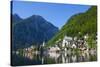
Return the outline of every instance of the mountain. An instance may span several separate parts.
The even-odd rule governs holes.
[[[13,14],[15,15],[12,15],[12,21],[13,23],[17,23],[23,20],[24,19],[20,18],[17,14]]]
[[[56,35],[57,36],[54,36],[50,41],[49,39],[48,46],[52,46],[51,45],[56,43],[57,40],[62,39],[64,39],[62,38],[66,35],[72,37],[78,36],[76,37],[81,36],[83,36],[87,34],[90,34],[88,35],[95,39],[97,34],[97,7],[95,6],[93,6],[86,11],[86,12],[73,15],[65,24],[61,29]],[[80,35],[79,33],[80,31]]]
[[[41,16],[37,15],[33,15],[27,18],[20,21],[18,20],[18,21],[17,23],[16,19],[17,16],[17,19],[19,19],[18,16],[18,15],[15,17],[12,17],[12,19],[15,19],[14,21],[16,21],[16,23],[16,24],[12,26],[12,49],[16,49],[23,48],[27,47],[31,45],[39,45],[43,43],[43,41],[47,42],[49,40],[58,32],[58,28],[54,26],[54,25],[47,21]],[[11,22],[14,23],[15,23],[15,22]]]

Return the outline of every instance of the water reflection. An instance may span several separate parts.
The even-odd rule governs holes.
[[[17,61],[21,62],[20,61],[20,59],[22,60],[25,59],[31,60],[29,61],[25,60],[24,61],[28,63],[16,64],[19,65],[24,65],[29,63],[30,65],[41,64],[47,64],[62,63],[67,63],[80,62],[95,61],[97,60],[97,56],[96,52],[92,53],[94,52],[84,52],[86,51],[83,52],[81,51],[77,53],[78,52],[72,51],[68,50],[70,51],[62,52],[64,51],[60,52],[46,52],[42,53],[38,52],[31,53],[27,52],[22,54],[22,55],[17,54],[17,56],[22,57],[24,57],[19,59],[19,60],[17,60],[17,59],[13,61],[14,64],[16,60]],[[11,59],[15,59],[17,57],[14,57]],[[31,61],[33,63],[31,63],[29,62]]]

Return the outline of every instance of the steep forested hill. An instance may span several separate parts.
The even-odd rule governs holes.
[[[88,9],[85,13],[81,13],[73,15],[66,23],[56,35],[57,36],[55,36],[48,42],[48,46],[51,45],[55,44],[56,41],[63,38],[65,35],[73,37],[78,36],[79,36],[79,32],[80,32],[80,36],[82,36],[86,34],[89,34],[89,36],[93,36],[93,38],[96,38],[97,30],[97,7],[96,6],[92,6],[92,7]]]

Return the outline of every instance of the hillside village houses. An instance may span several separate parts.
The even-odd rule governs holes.
[[[54,45],[56,46],[49,47],[49,50],[50,52],[62,50],[67,51],[69,49],[67,48],[76,49],[77,48],[81,50],[88,50],[88,45],[86,41],[86,40],[88,37],[88,35],[85,35],[83,39],[77,39],[77,37],[75,37],[73,38],[65,35],[62,41],[60,38],[57,42],[58,43]],[[59,42],[61,46],[61,50],[59,47]]]
[[[62,42],[62,48],[70,47],[72,45],[70,45],[72,41],[72,37],[65,36]]]
[[[65,35],[63,39],[60,39],[55,42],[57,43],[53,45],[55,46],[52,46],[46,49],[46,51],[51,52],[56,52],[61,50],[66,51],[69,49],[76,49],[77,48],[81,50],[88,50],[88,45],[86,41],[86,40],[88,37],[88,35],[86,34],[83,39],[79,39],[76,37],[73,38]],[[26,52],[33,52],[36,47],[37,46],[33,46],[33,45],[27,48],[22,49]],[[46,44],[44,40],[42,44],[40,47],[41,48],[42,47],[43,49]]]

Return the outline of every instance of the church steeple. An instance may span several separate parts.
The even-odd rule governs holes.
[[[44,47],[45,46],[45,42],[44,40],[42,46]]]

